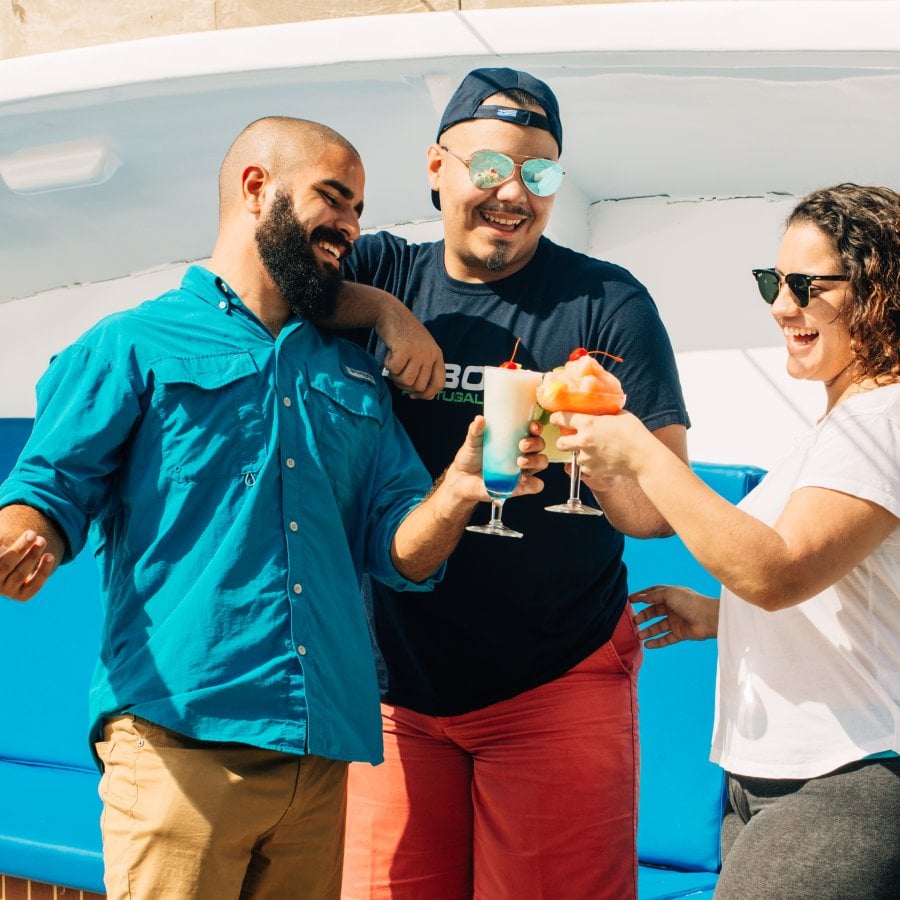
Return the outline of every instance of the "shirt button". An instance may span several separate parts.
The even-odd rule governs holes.
[[[289,527],[292,532],[297,532],[299,527],[297,522],[296,521],[292,521],[289,523]]]
[[[223,310],[227,309],[228,305],[226,301],[221,301],[218,303],[218,307]]]
[[[283,403],[285,407],[290,407],[292,402],[290,397],[286,396],[283,399]]]
[[[307,652],[305,646],[301,645],[300,644],[297,648],[298,655],[303,656],[305,656]]]
[[[290,457],[286,459],[286,465],[289,469],[293,469],[295,467],[295,463],[294,459]]]
[[[293,592],[298,595],[302,592],[302,586],[298,583],[297,583],[293,585]]]

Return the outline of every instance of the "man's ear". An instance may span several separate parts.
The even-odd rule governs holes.
[[[242,171],[242,195],[244,204],[252,214],[259,216],[265,206],[267,193],[271,188],[271,179],[266,169],[259,165],[249,165]]]
[[[434,143],[428,147],[426,154],[426,164],[430,190],[438,191],[440,186],[440,176],[443,163],[443,155],[438,144]]]

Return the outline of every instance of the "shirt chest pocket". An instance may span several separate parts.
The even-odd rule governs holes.
[[[307,399],[313,424],[318,456],[340,502],[355,500],[358,505],[361,496],[368,494],[366,488],[371,485],[380,447],[383,412],[377,400],[374,384],[334,381],[321,375],[311,380]]]
[[[265,401],[265,389],[257,366],[251,354],[245,351],[188,358],[171,358],[157,362],[154,366],[156,381],[154,403],[158,411],[161,431],[162,467],[176,481],[192,482],[225,477],[241,478],[258,471],[266,452],[262,411]]]

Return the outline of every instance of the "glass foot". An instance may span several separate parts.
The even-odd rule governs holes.
[[[466,531],[505,537],[522,538],[523,534],[500,523],[489,523],[485,525],[470,525],[466,527]]]
[[[585,505],[579,500],[570,500],[566,502],[545,507],[545,511],[567,514],[595,516],[604,516],[603,512],[593,507]]]

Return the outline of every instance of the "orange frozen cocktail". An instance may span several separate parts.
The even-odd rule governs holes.
[[[618,413],[624,406],[626,398],[618,379],[607,371],[585,349],[579,348],[573,351],[565,365],[545,374],[536,392],[536,401],[543,410],[549,412],[573,412],[597,415]],[[583,504],[580,498],[580,469],[577,463],[577,454],[573,452],[568,459],[571,463],[570,484],[570,496],[566,502],[546,507],[548,511],[589,516],[603,516],[602,510]],[[544,427],[544,438],[547,445],[546,453],[550,461],[568,461],[556,444],[555,427],[544,413],[539,412],[539,417]],[[574,434],[574,430],[559,426],[560,435]],[[618,362],[623,362],[617,357],[610,357]],[[609,356],[601,351],[593,351]]]
[[[623,408],[626,397],[618,379],[603,368],[597,360],[586,352],[573,351],[573,357],[565,365],[545,374],[537,392],[537,400],[542,408],[551,412],[563,411],[593,414],[614,414]]]

